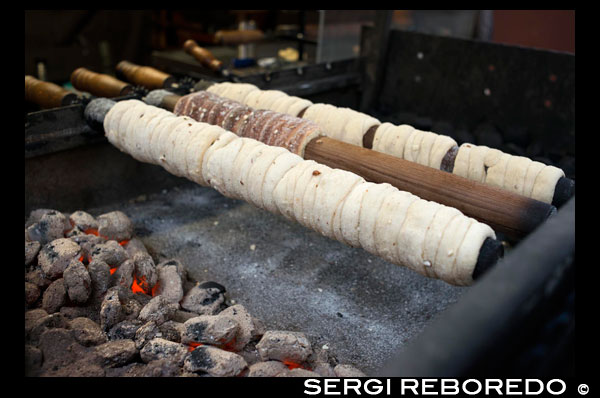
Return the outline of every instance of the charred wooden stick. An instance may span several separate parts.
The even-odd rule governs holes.
[[[95,96],[112,98],[129,94],[134,90],[133,86],[114,77],[106,74],[102,74],[94,72],[82,67],[80,67],[72,72],[71,77],[71,84],[78,90],[88,92]]]
[[[167,88],[171,87],[176,81],[174,77],[157,69],[147,66],[140,66],[125,60],[118,63],[115,69],[118,73],[126,78],[126,80],[136,85],[142,86],[152,90],[154,89]]]
[[[380,183],[388,183],[401,190],[410,192],[422,198],[456,208],[465,214],[487,224],[514,239],[521,239],[556,212],[555,206],[504,190],[389,155],[353,145],[326,137],[318,137],[309,142],[304,148],[303,157],[336,168],[347,170],[359,175],[369,181]],[[210,111],[202,113],[186,112],[180,113],[200,121],[219,125],[239,135],[239,127],[229,125],[226,117],[218,117],[219,112],[232,104],[240,104],[234,101],[225,100],[219,105],[207,106]],[[151,92],[146,98],[146,102],[173,111],[178,96],[163,90],[159,92]],[[268,137],[263,136],[261,141],[265,142]],[[247,128],[243,131],[251,131]]]
[[[451,283],[462,285],[470,283],[495,264],[503,253],[502,243],[493,238],[493,231],[487,226],[468,219],[456,210],[418,198],[406,192],[400,192],[388,185],[367,183],[357,175],[328,167],[310,160],[304,161],[298,156],[278,148],[243,139],[221,128],[208,126],[203,123],[195,124],[189,117],[174,118],[152,106],[141,107],[139,101],[132,100],[119,103],[119,109],[111,112],[116,102],[106,99],[95,99],[86,107],[85,114],[87,119],[96,123],[103,123],[110,142],[121,150],[142,161],[160,165],[176,175],[184,176],[203,185],[209,185],[225,194],[243,198],[259,207],[284,215],[321,232],[325,235],[340,240],[348,239],[353,242],[352,233],[360,234],[362,230],[368,231],[370,222],[373,236],[365,232],[364,239],[356,235],[357,245],[394,263],[401,264],[430,277],[436,277]],[[394,212],[373,207],[368,214],[365,209],[364,228],[353,227],[351,221],[357,217],[352,211],[344,212],[336,226],[326,221],[333,216],[331,204],[338,203],[336,198],[329,206],[318,202],[311,206],[310,196],[304,196],[304,217],[289,213],[291,204],[286,197],[287,187],[298,179],[297,172],[318,180],[320,174],[330,175],[330,183],[317,184],[317,188],[336,195],[355,206],[362,202],[356,194],[353,199],[343,194],[344,190],[361,187],[355,192],[371,195],[371,200],[376,200],[375,192],[388,195],[389,203],[405,204],[404,210],[397,209],[410,220],[406,222],[407,229],[401,228],[405,223],[378,222],[395,216]],[[404,230],[398,237],[398,253],[417,253],[421,250],[409,244],[412,239],[420,239],[422,246],[427,244],[420,234],[429,231],[429,220],[437,211],[446,212],[447,221],[453,220],[450,224],[442,223],[439,227],[469,231],[463,239],[457,238],[451,233],[439,235],[433,228],[430,245],[440,245],[438,257],[428,245],[431,262],[408,257],[400,262],[403,254],[396,256],[394,231]],[[228,157],[220,150],[235,140],[237,144],[248,145],[257,149],[256,168],[249,168],[254,176],[234,177],[234,168],[228,171],[219,162],[227,162]],[[185,150],[192,141],[201,146],[207,144],[208,148],[199,152]],[[279,155],[286,156],[267,176],[268,165],[274,164]],[[170,138],[163,141],[161,132],[151,143],[146,139],[164,130]],[[123,116],[131,119],[126,128],[119,121]],[[256,190],[268,181],[272,190]],[[288,175],[285,171],[298,165],[297,171]],[[414,201],[416,207],[411,212],[406,206]],[[457,266],[453,267],[452,256],[457,256]],[[264,155],[269,159],[262,163],[260,154]],[[259,193],[272,191],[272,195],[264,196]],[[338,237],[335,231],[350,235]],[[420,208],[430,216],[421,215]],[[188,156],[196,161],[190,162],[186,160]],[[345,182],[340,185],[339,178],[343,178]],[[305,186],[309,189],[308,181],[304,181]],[[241,177],[246,183],[238,182]],[[310,187],[315,184],[311,178]],[[242,171],[247,169],[239,165]],[[360,184],[351,183],[350,179]],[[373,193],[366,193],[372,189]]]
[[[25,100],[37,104],[43,109],[55,108],[75,103],[78,99],[77,94],[53,83],[41,81],[32,76],[26,75],[25,78]]]

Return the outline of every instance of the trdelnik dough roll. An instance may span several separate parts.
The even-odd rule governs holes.
[[[348,108],[338,107],[328,104],[318,104],[274,90],[262,90],[251,84],[226,82],[213,84],[207,90],[218,95],[238,101],[255,108],[275,111],[301,117],[315,122],[326,136],[358,146],[363,146],[363,138],[367,135],[373,136],[371,149],[423,165],[452,172],[463,177],[497,187],[547,203],[553,202],[556,185],[560,178],[566,176],[561,169],[520,156],[513,156],[492,148],[466,143],[459,147],[451,137],[417,129],[408,125],[396,125],[389,123],[381,123],[375,118]]]
[[[387,184],[370,183],[350,172],[329,167],[301,157],[283,148],[266,145],[251,138],[238,136],[219,127],[195,121],[188,117],[174,115],[136,100],[124,100],[114,105],[104,119],[105,132],[109,141],[119,149],[141,161],[160,165],[171,172],[206,186],[210,186],[227,196],[244,200],[254,205],[298,222],[328,237],[353,246],[360,247],[395,264],[403,265],[428,277],[438,278],[455,285],[469,285],[482,245],[487,238],[496,238],[490,227],[464,215],[458,210],[425,200]]]

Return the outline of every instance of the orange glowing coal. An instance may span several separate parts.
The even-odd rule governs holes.
[[[99,236],[98,230],[94,228],[89,228],[84,231],[85,234],[92,234],[96,236]]]
[[[93,228],[89,228],[84,231],[85,234],[90,234],[101,237],[105,239],[108,239],[108,237],[99,234],[98,229]],[[124,240],[119,242],[118,241],[119,245],[124,246],[128,244],[129,242],[129,240]]]
[[[304,367],[300,364],[290,360],[282,360],[283,364],[287,366],[290,370],[292,370],[296,368],[300,368],[307,369]]]
[[[202,346],[204,344],[195,342],[191,342],[189,343],[188,344],[188,351],[190,352],[195,350],[198,346]]]
[[[139,278],[134,274],[133,282],[131,287],[132,293],[139,293],[148,294],[155,298],[159,286],[158,281],[151,289],[148,285],[144,277]],[[141,281],[138,283],[138,279]],[[112,269],[111,272],[112,274]]]
[[[112,267],[114,268],[110,268],[110,274],[113,275],[116,271],[118,268],[119,267]]]

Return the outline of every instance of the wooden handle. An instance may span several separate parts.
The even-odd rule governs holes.
[[[222,67],[223,63],[215,58],[213,54],[208,50],[199,46],[194,40],[190,39],[184,43],[183,47],[186,52],[191,55],[195,58],[204,66],[209,68],[214,71],[219,71]]]
[[[136,85],[142,86],[151,89],[169,88],[175,81],[174,77],[157,69],[147,66],[140,66],[124,60],[116,65],[116,71],[126,78],[126,80]]]
[[[256,29],[252,30],[220,30],[215,33],[214,39],[215,43],[223,45],[234,45],[245,44],[259,41],[264,38],[264,33],[259,30]]]
[[[76,94],[64,88],[53,83],[41,81],[32,76],[26,75],[25,78],[25,100],[37,104],[43,109],[56,108],[74,103],[79,98]]]
[[[411,192],[421,198],[456,208],[465,214],[489,225],[494,229],[514,238],[520,239],[532,231],[556,211],[555,206],[504,190],[467,179],[459,176],[382,153],[346,143],[326,137],[320,137],[309,142],[305,149],[305,159],[310,159],[329,166],[354,172],[369,181],[377,183],[388,183],[401,190]]]
[[[93,72],[85,68],[81,67],[72,72],[71,77],[71,84],[78,90],[88,92],[95,96],[112,98],[129,94],[133,91],[133,86],[110,75]]]

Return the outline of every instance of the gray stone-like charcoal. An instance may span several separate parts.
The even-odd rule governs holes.
[[[166,359],[177,363],[181,365],[188,353],[188,349],[185,345],[167,340],[162,338],[156,338],[149,341],[140,351],[140,356],[143,361],[147,363],[155,360]]]
[[[102,237],[91,234],[78,234],[69,237],[72,241],[76,243],[80,246],[82,250],[82,254],[84,255],[86,259],[91,256],[91,252],[94,246],[98,244],[104,243],[106,240]]]
[[[134,341],[127,339],[121,339],[108,342],[95,347],[95,352],[102,360],[102,365],[108,367],[113,367],[122,366],[132,361],[138,353]]]
[[[76,211],[69,216],[69,221],[73,227],[78,227],[81,231],[85,231],[89,229],[98,229],[98,223],[94,217],[88,213],[83,211]]]
[[[150,300],[142,309],[139,315],[139,319],[145,322],[152,321],[156,322],[157,324],[161,324],[171,319],[173,315],[174,315],[178,308],[178,304],[174,304],[169,302],[163,297],[159,295]]]
[[[112,267],[120,266],[128,257],[126,252],[123,248],[117,241],[113,240],[109,240],[104,243],[96,244],[92,247],[90,253],[91,261],[101,261],[106,263]]]
[[[304,334],[299,332],[281,331],[267,331],[259,342],[256,347],[261,357],[264,361],[271,359],[283,361],[292,361],[296,363],[302,363],[309,357],[312,351],[310,342]]]
[[[167,359],[157,359],[149,362],[143,369],[140,376],[145,377],[176,377],[180,376],[182,372],[182,368],[180,364],[171,360]]]
[[[338,364],[334,369],[335,375],[339,377],[365,377],[366,375],[362,372],[356,368],[350,365],[344,364]]]
[[[185,332],[185,326],[181,323],[170,320],[165,322],[159,326],[160,332],[164,339],[178,343],[182,341],[182,336]]]
[[[34,342],[39,340],[40,336],[46,331],[50,329],[58,328],[65,329],[68,327],[68,319],[59,313],[54,313],[40,318],[32,322],[29,327],[29,333],[28,333],[30,340]]]
[[[158,273],[154,262],[151,256],[147,253],[137,252],[131,258],[134,264],[134,277],[137,283],[145,292],[150,292],[153,286],[154,287],[158,280]]]
[[[26,236],[32,241],[38,241],[43,245],[54,240],[64,237],[65,232],[71,228],[66,217],[58,211],[51,210],[46,212],[40,217],[38,221],[26,228]],[[30,217],[30,219],[36,219],[36,217]]]
[[[67,294],[63,278],[61,278],[56,280],[48,286],[43,295],[42,302],[42,308],[50,314],[59,311],[62,306],[66,303]]]
[[[309,378],[322,377],[317,373],[306,369],[300,368],[295,368],[291,370],[287,370],[278,374],[276,377],[298,377]]]
[[[186,293],[181,302],[181,307],[186,310],[203,315],[213,315],[219,312],[224,307],[225,297],[219,288],[203,288],[199,286],[195,286]]]
[[[81,262],[76,259],[72,259],[68,266],[63,273],[64,284],[69,298],[73,303],[85,303],[90,296],[92,288],[92,284],[90,276],[85,266]]]
[[[29,310],[25,312],[25,333],[28,334],[33,328],[39,320],[48,316],[48,312],[40,308],[36,309]]]
[[[107,338],[106,336],[97,323],[88,318],[83,317],[79,317],[68,321],[68,329],[70,329],[72,334],[76,341],[84,346],[95,346],[107,342]]]
[[[43,369],[49,369],[63,367],[75,362],[88,355],[90,350],[76,342],[70,331],[64,328],[54,328],[46,330],[42,333],[39,339],[39,347],[42,351],[44,360],[43,365]]]
[[[232,316],[226,315],[203,315],[198,317],[187,320],[184,324],[185,332],[182,337],[182,341],[185,343],[195,342],[223,346],[229,345],[236,336],[239,326],[237,322]]]
[[[277,361],[268,361],[264,362],[259,362],[254,364],[250,366],[247,376],[250,377],[275,377],[281,373],[285,372],[289,369],[281,362]]]
[[[135,266],[132,260],[128,259],[121,263],[117,269],[112,276],[113,281],[110,285],[116,286],[120,286],[126,288],[132,287],[134,275],[133,277]]]
[[[52,280],[46,278],[44,274],[40,268],[36,267],[25,275],[25,281],[32,283],[42,289],[44,289],[52,283]]]
[[[126,339],[130,339],[135,340],[137,331],[142,325],[142,321],[135,319],[128,319],[130,320],[125,320],[113,326],[107,333],[109,340]]]
[[[41,350],[34,346],[25,343],[25,376],[29,377],[37,375],[37,373],[41,368],[43,359]]]
[[[100,323],[103,330],[107,331],[115,325],[124,319],[124,316],[121,303],[119,299],[118,288],[114,287],[108,290],[103,300],[100,311]]]
[[[78,244],[67,238],[62,238],[51,241],[40,250],[38,257],[38,263],[47,278],[56,279],[61,276],[63,272],[69,264],[71,260],[79,258],[81,254],[81,249]]]
[[[92,289],[92,294],[96,296],[96,297],[100,297],[109,289],[111,281],[111,276],[110,269],[109,265],[104,262],[100,261],[94,261],[88,264],[88,272],[90,276]]]
[[[131,239],[134,230],[132,222],[126,214],[120,211],[108,212],[97,217],[98,225],[98,234],[110,240],[122,241]]]
[[[137,329],[134,340],[135,340],[136,348],[139,350],[143,348],[148,342],[158,337],[162,337],[162,334],[156,322],[152,321],[148,321]]]
[[[180,275],[177,271],[177,267],[174,265],[165,265],[167,266],[158,267],[158,288],[156,293],[171,303],[179,303],[183,297],[184,293],[183,288],[183,283]]]
[[[32,283],[25,281],[25,301],[27,305],[31,305],[35,303],[38,299],[39,298],[41,293],[40,288],[36,285]]]
[[[215,347],[209,346],[200,346],[186,356],[184,363],[184,369],[190,372],[205,372],[216,377],[231,377],[239,375],[247,366],[246,361],[239,355],[232,352],[225,351]]]
[[[235,341],[232,348],[239,352],[251,341],[261,336],[264,332],[262,325],[250,315],[244,306],[240,304],[236,304],[221,311],[219,315],[233,317],[239,325],[238,331],[236,334]]]
[[[26,241],[25,244],[25,266],[27,266],[31,264],[36,257],[41,247],[41,243],[37,241]]]

